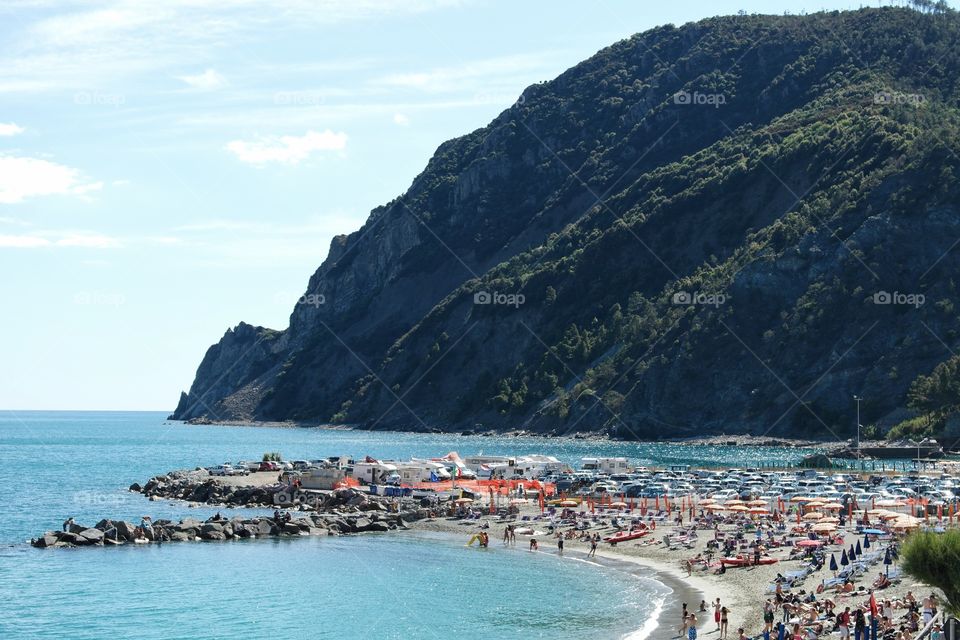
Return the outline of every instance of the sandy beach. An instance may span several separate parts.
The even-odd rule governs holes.
[[[769,555],[779,560],[776,564],[728,569],[722,576],[706,568],[694,569],[689,575],[685,567],[686,560],[707,552],[707,542],[713,539],[713,530],[701,530],[691,547],[667,548],[663,543],[654,543],[678,529],[674,524],[659,524],[647,543],[623,542],[615,546],[601,542],[596,554],[597,564],[613,563],[612,568],[629,571],[630,564],[656,574],[656,578],[674,590],[673,598],[664,605],[657,627],[646,637],[656,640],[678,637],[682,603],[686,602],[690,611],[697,613],[699,634],[704,637],[719,638],[710,605],[718,598],[729,610],[728,638],[736,638],[738,628],[743,627],[748,637],[756,637],[763,632],[763,606],[768,598],[774,598],[774,582],[778,574],[786,574],[801,568],[801,561],[788,559],[791,546],[771,549]],[[412,528],[446,533],[462,537],[465,541],[484,524],[489,524],[490,547],[502,546],[504,525],[491,518],[464,520],[452,518],[432,518],[413,523]],[[833,599],[840,612],[846,607],[862,606],[866,603],[871,583],[885,568],[881,561],[853,581],[856,587],[864,586],[863,591],[846,594],[832,594],[828,591],[817,596],[818,600]],[[907,576],[884,590],[875,592],[877,600],[900,600],[910,591],[918,600],[934,591]],[[834,550],[839,560],[841,546],[827,548],[827,561],[822,569],[811,573],[792,589],[792,593],[815,592],[822,581],[834,578],[835,573],[829,569],[829,553]],[[544,535],[536,535],[540,553],[558,554],[556,539],[547,532],[548,523],[542,520],[514,522],[523,526],[531,526]],[[591,544],[575,539],[565,539],[564,555],[583,559],[589,551]],[[845,548],[861,539],[854,531],[842,531]],[[521,507],[520,516],[536,517],[540,512],[535,504]],[[530,537],[517,535],[516,548],[527,551]],[[707,600],[708,610],[702,613],[698,611],[700,600]],[[607,526],[594,529],[606,536],[614,530]],[[904,610],[895,610],[893,614],[904,614]],[[782,619],[778,610],[775,621]]]

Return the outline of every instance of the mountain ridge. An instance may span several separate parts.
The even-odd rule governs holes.
[[[846,414],[852,394],[876,388],[863,406],[867,419],[886,428],[913,414],[906,406],[910,385],[949,357],[958,337],[950,272],[956,211],[958,20],[954,13],[924,14],[908,9],[884,8],[794,16],[736,16],[654,29],[614,44],[550,81],[526,88],[516,103],[483,128],[442,144],[405,194],[373,211],[361,230],[335,239],[283,332],[240,324],[209,349],[173,417],[180,419],[304,420],[420,430],[524,429],[557,434],[586,431],[633,439],[713,432],[840,436],[852,423]],[[931,298],[926,305],[872,304],[886,290]],[[481,303],[494,295],[524,297],[521,304]]]

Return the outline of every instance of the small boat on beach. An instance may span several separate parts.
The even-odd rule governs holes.
[[[726,566],[735,567],[739,567],[761,565],[771,565],[777,563],[778,559],[768,556],[762,556],[756,563],[752,557],[738,555],[734,557],[727,557],[721,558],[721,563]]]
[[[641,538],[651,533],[652,532],[648,529],[644,527],[639,529],[635,529],[628,531],[622,531],[614,534],[603,539],[606,542],[613,544],[620,542],[624,542]]]

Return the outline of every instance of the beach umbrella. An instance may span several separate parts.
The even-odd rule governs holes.
[[[871,544],[869,539],[869,535],[865,534],[863,548],[866,549],[870,548]]]
[[[729,512],[730,511],[739,512],[744,512],[749,511],[747,507],[741,504],[736,504],[738,505],[733,505],[728,507]]]
[[[816,513],[817,512],[812,512],[803,516],[803,520],[811,521],[815,520],[819,520],[823,518],[822,514]]]
[[[795,544],[796,547],[806,548],[819,547],[825,545],[824,541],[820,540],[815,540],[805,539],[797,542]]]
[[[762,515],[770,515],[771,512],[765,508],[755,507],[748,510],[749,514]]]
[[[843,509],[843,505],[840,503],[832,502],[823,504],[821,508],[828,510],[839,511]]]
[[[560,506],[569,507],[574,507],[578,505],[578,501],[569,499],[567,500],[561,500],[559,503]]]
[[[862,555],[862,551],[860,541],[858,540],[856,544],[855,550],[857,555],[858,556]]]
[[[628,505],[624,502],[613,502],[608,505],[608,506],[614,508],[626,508]]]
[[[888,547],[885,552],[884,563],[886,566],[886,571],[887,577],[889,574],[889,567],[893,562],[891,555],[890,548]]]
[[[845,549],[842,553],[841,557],[840,562],[841,565],[846,566],[850,564],[850,562],[847,555]]]
[[[838,567],[836,559],[834,554],[831,554],[829,569],[835,573],[838,571]]]
[[[832,523],[827,523],[819,522],[813,526],[811,530],[817,533],[830,533],[836,530],[836,525]]]
[[[850,559],[856,559],[857,555],[855,552],[855,548],[853,544],[851,544],[850,547],[848,556],[849,555]]]

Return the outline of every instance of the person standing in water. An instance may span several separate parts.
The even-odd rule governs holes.
[[[561,536],[557,541],[558,551],[559,555],[563,555],[564,545],[564,539],[561,534]]]
[[[697,640],[697,630],[696,626],[697,622],[697,616],[693,613],[688,614],[688,631],[687,629],[688,640]]]

